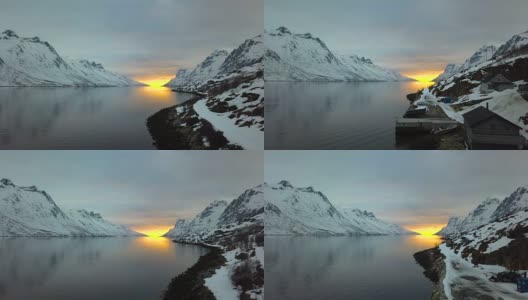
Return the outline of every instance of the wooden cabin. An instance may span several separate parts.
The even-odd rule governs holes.
[[[525,141],[520,132],[522,128],[484,107],[479,107],[463,115],[464,119],[465,138],[467,144],[470,149],[523,149]]]
[[[482,83],[481,86],[481,92],[487,93],[495,91],[503,91],[509,89],[515,88],[515,84],[503,75],[499,74],[489,80]]]

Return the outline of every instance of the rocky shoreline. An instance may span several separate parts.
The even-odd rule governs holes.
[[[221,267],[226,263],[226,259],[224,257],[224,250],[221,248],[203,244],[190,243],[186,242],[174,241],[175,243],[199,245],[200,246],[209,249],[209,252],[201,256],[197,262],[183,273],[172,279],[167,289],[163,294],[161,299],[166,300],[190,300],[192,299],[217,300],[213,294],[205,285],[205,279],[211,277],[217,269]]]
[[[222,132],[216,130],[210,122],[199,117],[193,107],[196,102],[202,99],[203,95],[195,94],[197,96],[190,100],[178,105],[163,109],[153,115],[147,119],[147,127],[154,141],[154,145],[160,150],[214,150],[218,149],[235,150],[242,150],[240,146],[232,144],[225,137]]]
[[[431,296],[431,300],[447,300],[444,289],[443,282],[446,273],[445,262],[445,258],[438,247],[433,248],[418,252],[413,255],[416,261],[424,270],[424,274],[427,278],[433,282],[433,287]]]

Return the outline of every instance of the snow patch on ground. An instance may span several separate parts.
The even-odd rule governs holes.
[[[231,280],[230,272],[231,268],[236,262],[235,256],[237,251],[233,250],[225,253],[224,255],[227,264],[216,270],[216,273],[212,277],[205,279],[205,284],[213,293],[217,300],[235,300],[239,298],[239,292],[237,288],[232,285]]]
[[[257,128],[247,127],[238,127],[235,123],[234,119],[229,119],[227,114],[211,112],[206,105],[207,99],[197,101],[194,105],[194,109],[200,117],[210,122],[217,130],[222,131],[224,135],[231,143],[240,145],[247,150],[262,150],[264,147],[264,133]]]

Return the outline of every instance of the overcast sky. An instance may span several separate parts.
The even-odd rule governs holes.
[[[329,0],[325,1],[315,0],[265,0],[265,29],[273,29],[282,25],[297,33],[309,32],[321,38],[331,49],[343,54],[356,54],[372,58],[378,63],[403,72],[414,72],[418,70],[428,70],[443,69],[447,63],[461,63],[484,44],[502,44],[514,35],[528,30],[528,21],[526,15],[528,8],[528,1],[524,0],[380,0]]]
[[[148,75],[173,74],[181,67],[191,67],[200,62],[214,49],[233,49],[245,40],[261,33],[263,26],[263,0],[92,0],[88,1],[64,0],[0,0],[0,31],[12,28],[20,37],[29,37],[38,36],[52,44],[61,55],[98,61],[104,64],[107,68],[137,77],[143,77]]]
[[[470,153],[466,151],[267,151],[265,155],[265,180],[269,183],[275,183],[283,179],[290,181],[294,186],[301,187],[311,186],[325,194],[335,206],[357,208],[372,211],[379,217],[405,225],[434,223],[438,224],[447,222],[449,216],[464,216],[488,197],[498,197],[502,199],[513,192],[517,187],[528,185],[528,160],[525,152],[505,151],[479,151]]]
[[[41,189],[47,191],[62,209],[84,209],[100,212],[106,219],[131,226],[173,225],[177,219],[193,217],[214,200],[233,200],[245,190],[263,183],[263,166],[262,151],[214,151],[210,152],[194,151],[0,151],[0,178],[10,178],[16,185],[23,186],[35,185]]]

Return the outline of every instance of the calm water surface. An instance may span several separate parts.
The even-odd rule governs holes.
[[[73,300],[114,300],[118,299],[137,300],[158,299],[173,277],[184,271],[196,262],[200,256],[206,253],[205,249],[197,246],[176,244],[165,238],[156,238],[143,237],[139,238],[56,238],[46,239],[24,238],[0,238],[0,299],[7,300]]]
[[[429,299],[432,291],[432,283],[422,274],[423,270],[414,260],[413,254],[418,251],[434,247],[441,242],[437,237],[413,236],[404,236],[400,237],[386,236],[384,237],[266,237],[266,247],[265,256],[266,300],[291,300],[295,299],[312,300],[335,299],[360,300],[414,300]]]
[[[402,116],[409,106],[406,95],[417,91],[431,83],[409,82],[398,83],[392,82],[386,83],[335,83],[291,82],[266,82],[265,87],[266,91],[265,112],[266,120],[265,143],[266,149],[400,149],[414,148],[418,146],[395,141],[395,121]]]
[[[152,140],[146,126],[146,119],[151,115],[164,108],[189,100],[193,95],[175,93],[166,88],[140,87],[132,88],[0,88],[0,149],[153,149]]]

